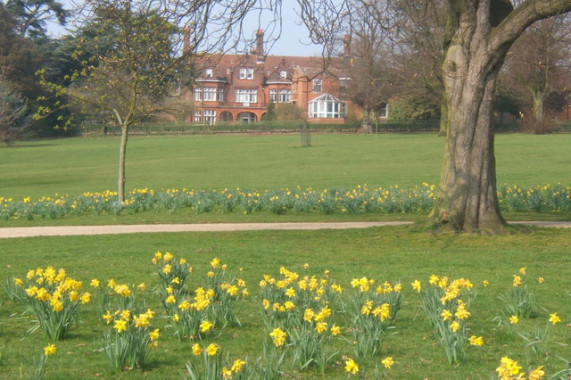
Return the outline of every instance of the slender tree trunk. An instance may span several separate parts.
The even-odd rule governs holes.
[[[372,127],[370,121],[370,116],[371,112],[369,107],[366,105],[364,105],[363,110],[363,112],[360,129],[362,133],[372,133]]]
[[[530,90],[533,100],[533,132],[538,134],[546,132],[545,128],[544,111],[544,92],[531,89]]]
[[[118,200],[119,204],[123,204],[125,200],[126,169],[126,154],[128,138],[129,125],[121,125],[121,137],[119,155],[118,178]]]

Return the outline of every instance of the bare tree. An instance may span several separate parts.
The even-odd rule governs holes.
[[[549,118],[550,104],[545,102],[554,94],[565,91],[570,68],[568,62],[571,52],[571,18],[567,15],[560,15],[546,20],[542,20],[532,25],[514,44],[508,54],[506,62],[506,69],[502,70],[501,81],[523,98],[531,98],[530,106],[531,115],[525,115],[524,122],[525,128],[534,133],[545,133],[550,131],[555,121]]]
[[[493,100],[497,77],[510,47],[525,30],[536,21],[571,11],[571,0],[525,0],[515,7],[509,0],[448,0],[446,30],[444,45],[445,58],[442,67],[442,76],[444,84],[444,106],[447,111],[443,116],[444,128],[447,134],[445,153],[439,188],[439,197],[429,219],[440,229],[469,232],[480,231],[494,233],[505,231],[505,221],[500,213],[497,195],[495,160],[494,151]],[[331,8],[339,1],[322,0],[318,3],[328,3]],[[317,3],[309,0],[298,0],[302,4]]]
[[[363,111],[361,126],[361,132],[372,133],[371,120],[371,114],[384,103],[388,103],[389,99],[395,92],[393,61],[394,34],[392,30],[396,24],[396,16],[388,8],[385,0],[379,1],[358,1],[353,5],[354,9],[351,13],[350,36],[346,37],[345,44],[349,44],[349,38],[351,39],[349,59],[350,63],[347,69],[347,76],[351,78],[347,91],[348,98],[355,104],[359,105]]]

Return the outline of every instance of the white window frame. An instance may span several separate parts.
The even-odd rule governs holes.
[[[204,87],[202,93],[203,91],[203,101],[217,101],[217,88],[213,87]]]
[[[250,103],[257,103],[257,89],[236,89],[236,102],[241,103],[249,104]]]
[[[273,89],[270,89],[269,92],[269,97],[270,101],[276,103],[277,101],[277,90]]]
[[[384,118],[382,119],[388,118],[389,110],[388,103],[385,102],[380,104],[378,115],[379,113],[379,118]]]
[[[216,110],[204,110],[202,116],[202,118],[205,124],[213,125],[216,124]]]
[[[224,88],[218,88],[217,101],[220,102],[224,102]]]
[[[331,119],[344,118],[346,113],[346,106],[345,102],[341,101],[329,94],[325,94],[309,102],[309,118],[327,118]]]
[[[254,78],[254,69],[252,68],[240,68],[240,79],[251,80]]]
[[[280,78],[285,79],[287,78],[287,71],[280,71]]]
[[[194,90],[194,100],[197,101],[202,101],[202,88],[198,87],[197,86]]]
[[[288,90],[284,89],[279,91],[278,102],[283,103],[287,103],[291,102],[291,90]]]
[[[211,68],[207,68],[205,71],[205,77],[210,78],[214,77],[213,76],[213,69]]]

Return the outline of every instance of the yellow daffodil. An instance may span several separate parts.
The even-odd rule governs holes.
[[[543,366],[541,366],[531,371],[530,372],[528,376],[528,380],[539,380],[543,379],[545,375],[545,371],[543,370]]]
[[[515,275],[514,276],[513,283],[513,287],[518,287],[522,284],[522,280],[521,276]]]
[[[341,330],[339,326],[333,325],[330,330],[332,336],[337,336],[341,334]]]
[[[420,292],[422,288],[421,283],[419,280],[416,280],[412,283],[411,284],[414,291]]]
[[[384,366],[387,369],[391,369],[391,368],[395,363],[395,362],[392,357],[387,357],[382,360],[381,361],[381,362]]]
[[[44,347],[44,353],[46,356],[50,356],[55,354],[57,351],[57,350],[56,346],[52,344],[48,344],[48,345]]]
[[[283,331],[279,328],[275,328],[269,335],[273,340],[273,344],[277,347],[281,347],[284,345],[287,338],[287,333]]]
[[[240,359],[236,359],[233,363],[231,370],[232,372],[237,373],[241,371],[246,364],[246,362]]]
[[[149,337],[151,341],[156,341],[160,336],[160,330],[158,329],[152,330],[154,331],[149,332]]]
[[[509,319],[510,324],[517,324],[519,321],[519,319],[517,315],[512,315]]]
[[[200,332],[205,333],[209,331],[212,327],[212,323],[211,323],[208,321],[202,321],[200,324]]]
[[[550,314],[549,322],[553,325],[555,325],[560,322],[561,322],[561,318],[556,314],[558,313],[554,313]]]
[[[496,368],[496,373],[497,371],[501,380],[509,380],[516,376],[520,373],[521,369],[518,362],[513,360],[508,357],[503,357],[500,362],[500,366]]]
[[[121,332],[126,330],[127,328],[127,322],[124,320],[117,320],[115,323],[114,328],[118,333],[122,333]]]
[[[469,339],[469,343],[472,345],[478,346],[482,346],[484,345],[484,341],[482,336],[478,336],[472,335]]]
[[[86,292],[82,294],[80,298],[82,304],[88,304],[91,300],[91,294],[87,292]]]
[[[345,361],[345,370],[350,373],[355,374],[359,372],[359,368],[358,365],[353,359],[349,358],[349,359]]]
[[[207,346],[206,351],[208,356],[214,356],[218,353],[219,347],[217,344],[213,343],[212,343]]]
[[[201,354],[202,352],[202,347],[197,343],[196,343],[192,345],[191,350],[193,354],[193,355],[197,356]]]

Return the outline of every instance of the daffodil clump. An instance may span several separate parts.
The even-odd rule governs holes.
[[[236,315],[236,308],[238,301],[246,297],[250,294],[245,281],[229,270],[227,265],[220,262],[219,258],[216,257],[209,262],[210,267],[206,274],[206,281],[208,288],[214,291],[212,307],[209,309],[210,316],[217,326],[224,327],[228,325],[233,326],[239,326],[240,322]],[[242,271],[240,268],[238,272]]]
[[[40,380],[44,378],[45,371],[48,360],[48,357],[55,355],[57,351],[57,347],[53,344],[49,344],[44,347],[42,355],[38,359],[34,358],[35,367],[34,374],[32,378],[34,380]]]
[[[560,184],[539,186],[532,187],[515,185],[501,187],[498,191],[498,195],[500,206],[503,210],[521,212],[521,211],[530,212],[567,212],[571,211],[571,186],[564,186]]]
[[[152,260],[155,265],[162,284],[165,289],[169,287],[173,290],[176,295],[178,295],[180,289],[184,287],[188,275],[193,272],[193,267],[183,258],[177,259],[172,253],[168,252],[164,253],[156,251]]]
[[[112,312],[108,311],[101,317],[105,324],[109,326],[109,330],[103,334],[105,343],[104,350],[112,366],[115,370],[139,368],[144,366],[151,351],[157,347],[160,336],[160,329],[153,327],[152,322],[155,316],[155,312],[149,309],[141,313],[137,313],[129,309],[123,309]]]
[[[194,295],[185,295],[178,298],[174,295],[174,291],[170,288],[167,288],[167,297],[162,301],[171,322],[175,335],[181,339],[188,338],[195,339],[206,335],[213,329],[213,323],[209,321],[209,315],[208,311],[211,306],[215,294],[212,289],[205,290],[202,286],[194,290]]]
[[[378,285],[374,279],[364,277],[359,278],[354,278],[351,282],[352,291],[347,300],[345,309],[350,319],[352,336],[352,342],[354,342],[354,347],[355,355],[359,358],[377,354],[381,349],[383,335],[390,329],[395,328],[392,324],[400,307],[402,300],[401,290],[403,284],[386,281]]]
[[[330,348],[330,339],[341,334],[341,328],[331,321],[334,307],[339,303],[342,290],[340,285],[331,280],[329,271],[325,272],[323,277],[309,276],[302,276],[281,266],[280,276],[274,277],[266,274],[259,284],[262,303],[262,313],[266,327],[273,330],[270,334],[273,339],[274,345],[283,346],[285,335],[289,337],[292,359],[299,370],[317,367],[322,372],[335,355]],[[305,270],[309,267],[306,263]]]
[[[246,361],[241,359],[236,359],[229,365],[223,365],[223,350],[221,346],[215,343],[211,343],[207,345],[202,345],[199,343],[194,343],[191,347],[192,356],[201,358],[201,366],[199,366],[193,361],[187,362],[186,366],[187,372],[191,380],[225,380],[229,379],[236,380],[246,380],[251,379],[250,371]]]
[[[470,302],[475,295],[472,290],[474,286],[470,280],[463,278],[451,280],[446,276],[432,275],[429,280],[429,286],[424,290],[421,281],[415,280],[412,284],[413,289],[421,294],[423,304],[423,308],[433,325],[436,338],[445,351],[449,363],[459,363],[464,360],[467,343],[477,346],[484,346],[483,337],[471,336],[468,340],[466,324],[471,315],[468,309]]]
[[[163,305],[172,322],[170,326],[174,329],[175,335],[182,339],[188,337],[193,339],[204,337],[215,327],[221,329],[227,326],[239,326],[240,322],[236,315],[236,306],[238,302],[249,294],[245,281],[229,272],[226,264],[222,264],[218,258],[213,258],[203,278],[203,285],[196,288],[191,292],[184,288],[178,280],[178,276],[168,283],[163,294]],[[160,256],[156,253],[153,261],[164,262],[166,254]],[[173,257],[167,257],[167,262],[171,261]],[[185,261],[183,265],[188,265]]]
[[[519,318],[530,318],[534,313],[536,308],[536,304],[533,292],[529,288],[526,282],[526,268],[523,267],[519,269],[518,273],[513,275],[513,280],[511,289],[505,293],[500,295],[499,297],[502,301],[506,314],[510,316],[515,316]]]
[[[51,342],[65,338],[76,321],[79,306],[91,303],[91,293],[82,291],[83,283],[67,276],[65,269],[61,268],[57,270],[49,265],[48,267],[28,271],[24,280],[16,277],[13,281],[16,286],[15,290],[19,295],[14,298],[25,301],[30,311],[36,318],[40,328]]]
[[[259,284],[259,297],[262,301],[262,314],[267,327],[279,325],[284,328],[298,327],[305,317],[306,310],[312,310],[335,309],[339,307],[342,293],[342,287],[330,278],[330,272],[326,270],[322,277],[310,276],[306,275],[302,277],[296,272],[291,271],[284,267],[280,267],[280,276],[264,275]]]
[[[544,366],[540,366],[536,368],[531,370],[527,373],[524,371],[522,371],[522,368],[518,362],[506,356],[501,358],[500,364],[496,369],[497,375],[500,380],[540,380],[544,378],[546,374],[544,370],[543,371]]]

